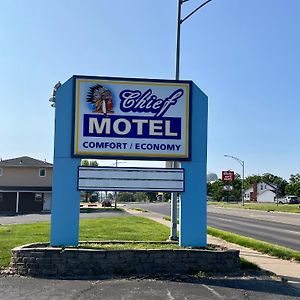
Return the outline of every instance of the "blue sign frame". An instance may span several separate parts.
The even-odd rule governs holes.
[[[54,161],[51,216],[51,235],[50,242],[52,246],[78,246],[80,203],[80,192],[77,190],[78,166],[80,166],[81,158],[72,156],[73,145],[74,119],[74,98],[76,78],[99,78],[99,77],[81,76],[73,76],[58,89],[56,94],[55,123]],[[182,161],[181,166],[185,171],[185,190],[181,194],[179,221],[180,226],[179,237],[179,242],[180,246],[203,247],[207,246],[207,214],[206,210],[207,204],[206,166],[207,162],[207,133],[208,99],[206,95],[192,81],[182,81],[187,82],[191,85],[190,110],[193,109],[194,113],[190,114],[189,120],[191,125],[190,130],[190,152],[194,153],[190,161]],[[173,80],[156,80],[159,82],[178,82]],[[149,79],[135,79],[134,80],[146,81]],[[125,159],[132,159],[132,157],[128,157]],[[112,78],[110,77],[101,77],[102,78]]]

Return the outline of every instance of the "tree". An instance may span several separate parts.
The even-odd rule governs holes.
[[[276,189],[277,196],[281,197],[285,195],[285,189],[288,183],[287,182],[287,181],[280,177],[272,174],[270,173],[265,173],[261,176],[261,180],[264,182],[272,184],[277,186],[277,191]]]
[[[171,193],[169,192],[165,192],[163,196],[163,200],[166,201],[172,200],[171,199]]]
[[[294,175],[292,174],[290,175],[290,179],[289,182],[294,184],[295,183],[299,183],[300,181],[300,174],[298,173]]]
[[[223,181],[220,179],[216,181],[207,183],[207,195],[211,197],[215,200],[221,201],[222,197],[231,196],[233,196],[238,199],[241,199],[241,188],[242,184],[241,177],[237,172],[235,175],[235,179],[232,181],[227,182]],[[227,185],[233,186],[232,187],[232,191],[227,191],[223,188]]]
[[[244,188],[245,190],[251,187],[252,187],[253,183],[257,183],[262,181],[262,179],[260,175],[253,175],[246,177],[244,180]]]
[[[220,179],[214,182],[208,182],[207,185],[208,196],[210,196],[215,200],[216,200],[220,201],[222,197],[226,195],[226,191],[224,189],[224,183],[224,182]]]
[[[233,189],[231,193],[231,195],[235,197],[237,199],[241,200],[242,194],[242,182],[240,174],[236,173],[235,175],[235,179],[233,180],[231,184],[232,184]]]
[[[113,199],[113,194],[112,193],[108,193],[107,198],[112,201]]]
[[[299,173],[294,175],[292,173],[289,180],[289,182],[285,187],[285,191],[287,195],[295,195],[299,197],[300,197],[300,175]]]
[[[117,201],[120,202],[132,202],[133,200],[133,193],[125,192],[119,192],[117,195]]]
[[[147,192],[145,193],[147,198],[150,202],[156,201],[157,199],[157,193],[155,192]]]
[[[147,193],[141,192],[135,192],[133,196],[133,200],[136,202],[141,202],[145,201],[147,197],[146,194]]]
[[[84,166],[98,166],[98,162],[95,160],[90,160],[85,159],[81,160],[81,165]]]

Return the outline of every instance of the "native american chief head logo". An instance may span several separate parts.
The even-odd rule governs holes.
[[[93,112],[100,113],[101,113],[105,115],[109,114],[114,113],[113,108],[113,99],[112,94],[110,90],[98,84],[97,85],[90,87],[87,97],[86,101],[92,104],[93,104],[94,108]]]

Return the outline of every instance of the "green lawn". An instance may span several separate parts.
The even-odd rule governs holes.
[[[151,242],[138,242],[134,243],[130,242],[126,243],[106,243],[102,244],[96,243],[82,243],[78,245],[78,248],[100,249],[107,249],[105,250],[112,249],[117,250],[138,249],[179,249],[181,248],[178,244],[159,241],[155,243]]]
[[[221,230],[207,226],[207,232],[208,234],[222,239],[229,242],[253,249],[266,254],[284,259],[289,260],[293,260],[300,261],[300,252],[287,248],[273,244],[247,237],[238,235],[233,233]]]
[[[122,240],[145,241],[166,241],[169,235],[169,229],[165,226],[145,218],[130,216],[129,217],[113,218],[85,219],[80,221],[80,229],[79,240],[83,241],[104,240]],[[31,243],[42,242],[48,242],[50,237],[50,222],[40,222],[38,223],[19,225],[4,225],[0,226],[0,268],[8,267],[11,255],[11,249],[17,246]]]
[[[83,241],[86,240],[117,240],[150,241],[164,241],[168,239],[169,233],[169,228],[163,225],[151,220],[142,217],[128,216],[130,217],[114,218],[110,218],[88,219],[82,220],[80,224],[80,232],[79,239]]]
[[[221,230],[208,226],[207,227],[207,232],[209,235],[217,237],[229,242],[249,248],[259,251],[266,254],[288,260],[293,260],[300,261],[300,252],[287,248],[273,244],[272,244],[251,238],[242,236],[226,231]],[[164,217],[164,219],[170,221],[170,217]]]
[[[241,203],[233,203],[221,202],[209,201],[208,204],[211,205],[215,205],[220,207],[229,208],[236,208],[249,209],[267,211],[287,212],[294,213],[300,213],[300,211],[299,204],[281,204],[277,205],[272,203],[265,204],[261,203],[246,203],[243,207]]]

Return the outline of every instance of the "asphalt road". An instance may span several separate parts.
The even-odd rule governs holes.
[[[77,299],[88,300],[96,299],[115,300],[157,300],[197,300],[201,299],[206,300],[235,299],[239,300],[248,299],[263,300],[300,299],[300,291],[284,283],[272,280],[268,277],[227,277],[195,279],[187,276],[183,278],[170,278],[164,279],[160,278],[150,279],[145,278],[125,279],[78,280],[62,280],[29,278],[13,276],[6,277],[0,276],[0,300],[42,300],[47,299],[56,300],[73,300]]]
[[[271,212],[266,212],[250,210],[217,208],[219,207],[208,205],[208,225],[215,228],[235,233],[260,240],[290,248],[295,250],[300,251],[300,215],[295,214],[291,214]],[[170,204],[166,203],[148,204],[128,204],[128,206],[134,207],[138,206],[147,210],[166,215],[170,215]]]

